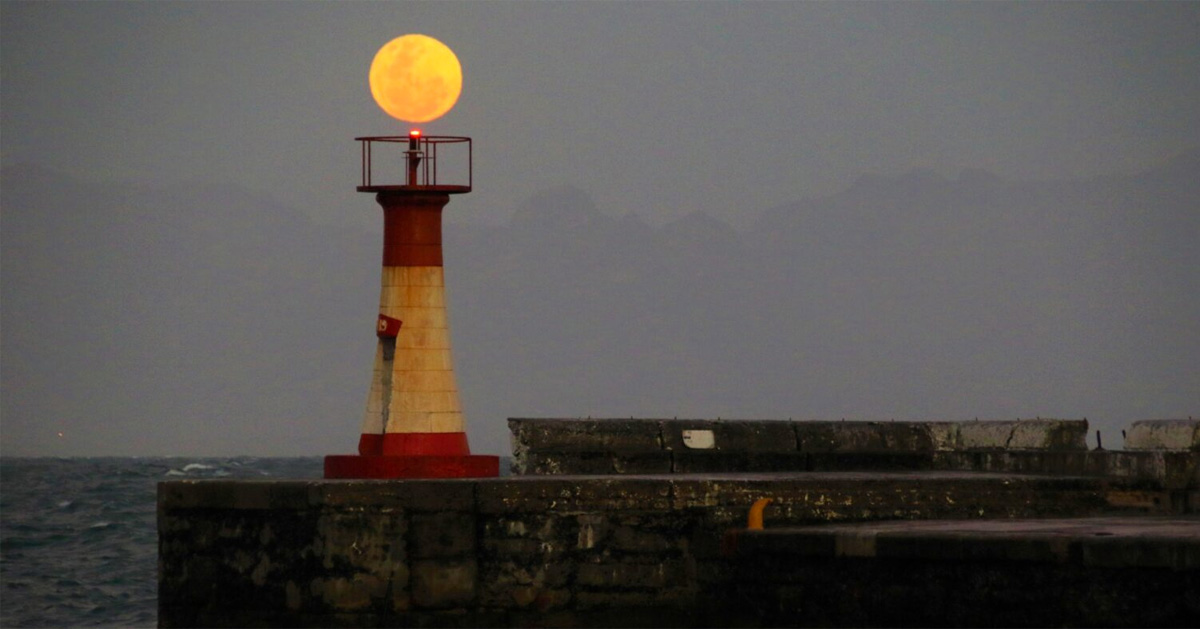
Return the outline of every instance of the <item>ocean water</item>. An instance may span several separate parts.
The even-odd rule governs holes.
[[[154,627],[157,621],[157,564],[156,485],[159,481],[188,478],[321,478],[322,458],[236,458],[144,458],[0,459],[0,627],[68,627],[83,626]]]

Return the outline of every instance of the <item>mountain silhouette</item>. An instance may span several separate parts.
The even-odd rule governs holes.
[[[944,419],[1085,416],[1108,434],[1136,419],[1197,414],[1200,393],[1200,150],[1143,173],[1070,181],[1010,181],[976,169],[949,179],[930,172],[863,176],[841,193],[764,210],[744,232],[699,212],[655,228],[632,215],[608,216],[580,189],[567,186],[536,194],[499,227],[447,223],[445,257],[455,361],[474,450],[507,452],[506,416],[648,416]],[[4,453],[325,454],[353,450],[368,383],[378,291],[379,232],[319,224],[268,197],[217,182],[164,186],[119,182],[87,182],[34,166],[4,168],[0,182],[0,333]],[[379,212],[365,196],[362,210]]]

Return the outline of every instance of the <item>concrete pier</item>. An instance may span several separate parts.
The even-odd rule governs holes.
[[[1134,481],[941,472],[911,473],[831,473],[594,477],[536,477],[465,481],[176,481],[160,485],[160,621],[163,626],[373,626],[402,624],[472,626],[589,626],[722,624],[747,622],[738,606],[724,608],[722,593],[738,584],[737,554],[729,555],[728,531],[743,528],[751,502],[764,496],[776,500],[766,511],[767,528],[882,519],[940,519],[969,520],[1170,513],[1170,505],[1143,498],[1148,488]]]
[[[885,626],[912,625],[994,626],[1196,626],[1200,546],[1200,452],[1177,450],[1101,452],[1082,449],[1074,425],[1035,424],[1019,450],[964,441],[962,426],[881,425],[704,424],[634,419],[576,423],[558,420],[513,420],[514,444],[526,474],[494,479],[396,480],[173,481],[159,484],[159,619],[161,626]],[[654,460],[664,473],[563,474],[573,465],[631,469]],[[750,506],[768,497],[763,531],[746,530]],[[778,456],[774,472],[730,471],[738,466],[765,467],[759,451]],[[1018,427],[992,427],[997,439],[1012,446]],[[557,473],[528,474],[551,459]],[[701,465],[724,471],[689,472]]]

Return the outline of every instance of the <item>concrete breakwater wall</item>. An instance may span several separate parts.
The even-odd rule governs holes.
[[[756,420],[510,418],[515,474],[542,475],[565,474],[668,474],[782,471],[892,470],[951,470],[1138,478],[1161,482],[1172,488],[1200,488],[1200,420],[1159,420],[1135,422],[1127,432],[1124,451],[1086,449],[1087,420],[1036,419],[1011,421],[925,422],[875,422]]]
[[[1087,420],[1039,420],[1004,422],[858,422],[830,421],[659,419],[572,419],[510,418],[515,474],[687,473],[729,471],[808,471],[865,461],[874,469],[917,466],[934,453],[1007,450],[1086,451]]]
[[[159,621],[162,626],[710,626],[953,624],[965,626],[1114,624],[1195,626],[1199,610],[1180,599],[1196,589],[1200,567],[1200,504],[1200,457],[1195,422],[1150,422],[1130,428],[1123,453],[1085,449],[1086,422],[1053,420],[963,423],[741,422],[689,420],[511,420],[518,476],[494,479],[363,481],[172,481],[159,484]],[[1087,532],[1086,518],[1133,516],[1123,532]],[[768,531],[746,531],[748,511],[760,497],[774,500],[764,512]],[[1036,533],[1018,519],[1070,518],[1075,523]],[[1173,533],[1146,536],[1146,519],[1172,518]],[[934,527],[899,531],[892,527],[906,523]]]
[[[749,506],[760,497],[774,498],[765,515],[770,527],[809,525],[822,522],[900,519],[962,519],[1077,516],[1107,513],[1168,513],[1171,509],[1137,481],[940,472],[868,473],[824,473],[594,477],[537,477],[443,481],[174,481],[159,485],[160,625],[165,626],[564,626],[664,626],[754,624],[738,601],[728,600],[738,573],[724,544],[729,530],[744,527]]]

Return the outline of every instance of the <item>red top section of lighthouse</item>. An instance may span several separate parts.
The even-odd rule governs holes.
[[[470,192],[472,188],[472,170],[473,154],[471,138],[460,136],[425,136],[415,128],[406,136],[379,136],[354,138],[361,144],[362,158],[362,182],[356,189],[361,192],[408,192],[458,194]],[[375,175],[377,171],[379,175],[377,182]]]

